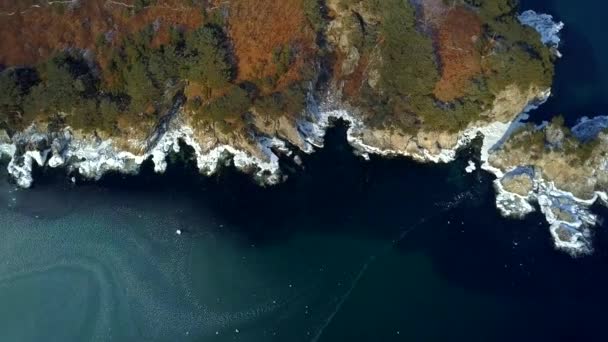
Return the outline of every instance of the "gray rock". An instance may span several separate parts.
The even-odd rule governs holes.
[[[555,127],[552,125],[550,125],[546,128],[545,133],[545,138],[547,143],[553,147],[561,147],[564,141],[565,137],[565,135],[562,128],[560,127]]]
[[[528,194],[534,190],[534,178],[535,172],[533,168],[525,166],[523,167],[519,167],[512,171],[504,175],[504,176],[500,181],[505,190],[522,196],[528,196]]]

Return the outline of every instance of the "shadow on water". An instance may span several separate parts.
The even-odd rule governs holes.
[[[93,202],[100,203],[122,202],[132,205],[156,201],[183,203],[191,218],[202,208],[212,213],[234,233],[244,237],[244,242],[259,245],[278,243],[301,231],[311,232],[357,234],[374,238],[393,239],[398,233],[422,218],[432,219],[456,206],[479,205],[479,193],[493,194],[488,175],[480,173],[463,178],[467,158],[475,159],[473,150],[464,150],[459,160],[449,165],[424,165],[402,158],[390,159],[374,157],[368,162],[354,155],[345,138],[346,124],[338,123],[326,136],[326,147],[311,155],[302,155],[304,167],[287,170],[288,180],[280,185],[261,187],[249,176],[229,167],[223,167],[218,174],[210,177],[201,176],[196,168],[192,150],[182,145],[183,153],[171,156],[168,170],[163,174],[154,173],[152,161],[146,161],[138,175],[107,174],[98,182],[79,179],[75,187],[63,170],[35,169],[36,184],[32,189],[17,192],[24,204],[16,209],[48,218],[57,217],[82,208]],[[57,200],[58,192],[62,198]]]
[[[390,159],[374,157],[368,162],[354,155],[345,138],[346,125],[341,123],[327,132],[326,147],[309,156],[304,156],[303,169],[289,171],[289,178],[285,183],[275,186],[261,187],[249,176],[229,167],[223,167],[218,174],[211,177],[201,176],[196,168],[191,149],[183,146],[181,155],[172,155],[167,173],[155,174],[151,161],[146,161],[139,175],[108,174],[97,182],[79,180],[77,187],[70,185],[63,171],[37,170],[36,184],[28,198],[37,198],[48,189],[59,187],[65,201],[58,202],[48,195],[46,213],[71,203],[65,211],[77,210],[84,192],[102,202],[119,200],[131,204],[149,201],[179,202],[185,204],[190,216],[202,207],[213,213],[233,233],[243,237],[244,243],[262,246],[281,242],[300,232],[342,233],[391,240],[414,223],[424,219],[423,228],[412,234],[417,238],[405,240],[398,246],[406,251],[424,247],[434,254],[440,269],[442,263],[452,264],[455,257],[462,260],[459,265],[480,264],[479,255],[502,255],[519,254],[523,250],[533,255],[540,244],[543,250],[549,250],[551,257],[562,254],[553,251],[546,225],[541,214],[537,213],[523,221],[500,219],[494,204],[494,191],[491,184],[492,176],[480,170],[469,176],[463,172],[467,159],[475,159],[475,149],[463,150],[455,163],[442,165],[424,165],[402,158]],[[450,277],[468,279],[453,269],[443,271]],[[440,251],[458,252],[452,255]],[[487,258],[493,262],[501,258]],[[512,244],[517,239],[517,248]]]
[[[261,187],[253,181],[251,176],[243,174],[232,167],[222,168],[219,174],[209,177],[201,176],[195,166],[191,151],[173,157],[167,172],[161,175],[154,173],[152,162],[146,162],[138,176],[114,174],[106,175],[97,183],[88,182],[84,186],[104,194],[108,190],[118,194],[125,193],[129,197],[162,196],[168,201],[185,197],[195,211],[197,207],[205,207],[215,214],[225,225],[246,238],[247,243],[261,245],[279,242],[302,230],[329,233],[341,233],[370,235],[381,238],[393,238],[395,234],[419,218],[434,216],[438,209],[450,206],[450,201],[462,194],[472,198],[470,186],[491,193],[489,185],[476,186],[477,180],[474,176],[463,180],[464,167],[449,165],[423,165],[404,159],[373,158],[369,162],[353,155],[352,150],[345,140],[346,125],[340,124],[335,128],[330,130],[326,138],[326,147],[309,156],[303,156],[303,168],[287,171],[289,178],[285,183],[275,186]],[[464,165],[464,160],[457,163]]]

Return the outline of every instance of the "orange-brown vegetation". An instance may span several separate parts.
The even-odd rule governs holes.
[[[355,97],[360,95],[361,88],[365,81],[367,77],[367,73],[370,61],[368,56],[364,54],[360,59],[353,73],[347,77],[344,81],[344,85],[343,90],[344,94],[349,97]]]
[[[45,60],[55,52],[68,48],[85,49],[95,51],[98,39],[102,36],[112,37],[112,42],[120,42],[122,37],[128,34],[138,32],[146,26],[156,22],[158,28],[153,44],[158,45],[169,41],[169,27],[178,26],[191,30],[202,23],[202,9],[187,6],[188,0],[162,0],[136,13],[132,9],[134,0],[115,1],[97,0],[80,1],[72,8],[63,4],[49,4],[43,1],[0,0],[0,65],[31,65]]]
[[[437,28],[437,52],[440,59],[441,71],[441,78],[434,88],[434,95],[441,101],[448,102],[463,96],[471,80],[477,75],[481,73],[481,54],[478,45],[479,40],[482,33],[482,27],[480,18],[474,13],[462,7],[457,7],[450,10]]]
[[[238,80],[255,80],[274,76],[277,72],[276,66],[273,62],[273,54],[276,49],[289,45],[294,52],[294,58],[288,71],[279,80],[279,88],[301,78],[301,69],[313,60],[316,49],[316,34],[307,22],[303,7],[302,0],[284,0],[280,1],[270,0],[238,0],[230,2],[229,29],[230,38],[233,44],[238,67]]]

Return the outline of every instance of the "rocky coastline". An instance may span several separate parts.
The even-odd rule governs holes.
[[[598,219],[588,208],[598,201],[605,204],[608,197],[601,181],[585,196],[562,188],[538,166],[503,162],[505,151],[503,147],[512,134],[520,128],[532,110],[543,103],[550,95],[550,90],[531,87],[526,93],[511,87],[498,94],[492,108],[482,115],[482,119],[472,123],[459,132],[443,132],[421,131],[415,134],[408,134],[389,128],[370,128],[356,108],[343,101],[339,89],[333,89],[320,95],[310,91],[305,112],[298,121],[280,120],[270,129],[260,122],[254,122],[245,135],[227,135],[212,127],[202,129],[191,122],[189,114],[177,101],[163,125],[159,125],[151,136],[144,139],[105,137],[80,132],[69,127],[58,130],[36,123],[10,137],[6,132],[0,130],[0,155],[10,158],[8,172],[20,187],[27,188],[33,185],[32,171],[35,165],[53,168],[63,167],[68,171],[89,179],[99,179],[109,171],[133,174],[138,172],[143,162],[151,158],[156,172],[165,172],[167,155],[180,150],[180,141],[194,149],[198,168],[202,174],[212,175],[230,159],[236,168],[251,174],[262,184],[278,184],[284,179],[279,163],[280,155],[298,159],[297,152],[310,153],[323,146],[325,133],[335,120],[340,119],[348,122],[347,140],[364,159],[371,154],[392,157],[408,157],[421,162],[445,163],[455,160],[457,151],[479,136],[483,138],[481,153],[481,168],[495,175],[496,205],[502,215],[509,217],[522,217],[535,210],[535,203],[547,219],[556,247],[573,255],[592,253],[592,228]],[[532,27],[540,33],[542,41],[559,56],[559,33],[564,23],[556,23],[551,16],[527,11],[518,16],[521,23]],[[608,117],[584,120],[572,129],[582,139],[600,139],[599,149],[607,149],[608,137],[601,132],[608,126]],[[593,178],[608,177],[608,158],[597,157],[589,169],[598,170],[595,174],[581,174],[575,182],[582,184]],[[467,172],[472,172],[477,168],[474,164],[467,167]]]

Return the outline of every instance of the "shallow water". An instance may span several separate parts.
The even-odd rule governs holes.
[[[502,219],[495,208],[491,177],[481,170],[468,175],[463,170],[474,153],[466,149],[454,164],[426,166],[403,160],[372,159],[370,163],[353,156],[344,138],[343,125],[329,132],[327,148],[304,158],[305,169],[290,165],[288,182],[272,188],[260,188],[247,177],[228,169],[212,179],[198,176],[187,161],[176,161],[163,176],[152,174],[149,164],[140,177],[108,176],[100,183],[72,185],[61,172],[40,174],[33,190],[17,190],[7,182],[0,185],[0,334],[3,341],[116,341],[148,340],[163,341],[467,341],[606,340],[604,312],[608,304],[608,272],[608,237],[605,224],[596,229],[594,256],[574,259],[553,249],[547,225],[537,212],[523,221]],[[540,119],[559,108],[571,118],[603,108],[606,79],[606,48],[598,31],[600,12],[559,0],[525,5],[554,11],[567,25],[563,60],[559,64],[555,97],[533,116]],[[585,50],[584,40],[596,42]],[[595,209],[606,217],[607,210],[599,207]]]

